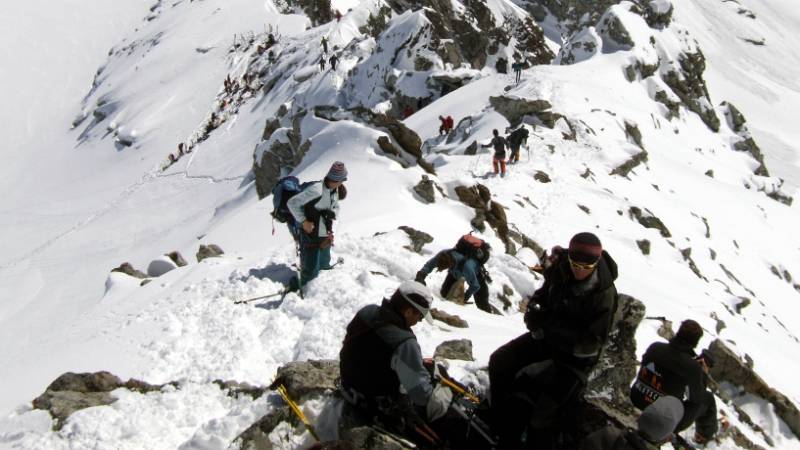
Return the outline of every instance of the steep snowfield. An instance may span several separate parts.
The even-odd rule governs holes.
[[[81,103],[73,88],[46,94],[65,102],[57,117],[29,115],[30,130],[44,130],[34,139],[20,131],[12,136],[27,152],[3,171],[0,264],[0,356],[0,412],[0,445],[18,448],[222,448],[278,402],[276,396],[232,399],[210,381],[232,379],[266,386],[279,366],[294,360],[337,357],[345,325],[362,305],[380,301],[435,253],[469,230],[473,212],[456,200],[455,187],[481,182],[506,209],[509,224],[545,247],[565,243],[575,231],[594,230],[620,266],[619,290],[645,302],[648,316],[698,320],[708,332],[702,345],[718,336],[753,359],[757,372],[770,384],[800,404],[800,389],[787,374],[798,371],[798,291],[771,271],[771,265],[800,279],[800,239],[794,231],[799,209],[776,202],[755,189],[773,180],[753,175],[753,158],[730,149],[733,132],[723,123],[720,133],[712,133],[696,114],[684,110],[671,122],[651,96],[659,80],[626,81],[622,69],[635,58],[653,58],[656,52],[645,48],[597,54],[572,66],[535,66],[515,85],[513,76],[473,70],[476,81],[431,103],[404,122],[425,140],[437,136],[439,114],[473,118],[467,141],[435,147],[425,157],[438,170],[434,179],[448,196],[429,206],[418,201],[411,190],[424,172],[418,167],[405,169],[378,150],[375,141],[382,133],[359,123],[306,116],[299,126],[312,145],[295,172],[303,180],[320,179],[334,159],[346,161],[350,174],[333,252],[345,262],[308,285],[304,300],[291,293],[282,304],[269,301],[234,306],[234,300],[277,292],[293,273],[294,247],[285,229],[269,227],[270,199],[258,202],[249,172],[265,122],[288,100],[306,106],[329,103],[384,108],[363,71],[348,78],[346,71],[355,66],[385,69],[391,45],[400,45],[425,18],[408,12],[393,19],[381,53],[358,30],[369,15],[365,6],[333,2],[346,17],[312,29],[305,16],[280,16],[270,2],[207,0],[150,5],[131,2],[117,12],[128,21],[123,36],[72,32],[87,46],[105,42],[112,52],[98,77],[98,84]],[[707,80],[713,105],[731,100],[746,116],[773,174],[789,179],[785,192],[798,197],[792,119],[798,58],[792,45],[797,19],[790,3],[753,4],[759,27],[743,25],[737,11],[720,14],[700,4],[676,4],[675,26],[688,28],[708,58]],[[526,248],[514,256],[502,253],[503,243],[489,230],[482,235],[493,245],[491,300],[497,308],[503,284],[513,288],[513,307],[499,317],[441,300],[434,306],[467,319],[467,330],[421,324],[416,331],[426,355],[445,339],[468,338],[474,342],[476,363],[455,363],[451,374],[478,383],[475,372],[499,345],[525,331],[515,305],[540,284],[525,266],[537,258]],[[179,388],[141,395],[118,389],[116,404],[75,412],[61,431],[52,432],[50,416],[28,405],[58,374],[67,371],[105,370],[154,383],[179,381]],[[487,143],[494,127],[503,130],[509,122],[489,106],[488,97],[503,95],[546,100],[574,126],[576,141],[563,139],[569,128],[561,120],[553,130],[537,126],[522,157],[505,178],[489,177],[490,156],[484,148],[475,157],[461,154],[469,142]],[[240,77],[251,64],[261,64],[252,47],[230,51],[234,34],[261,38],[270,25],[279,38],[280,57],[268,74],[291,70],[268,95],[246,98],[235,114],[218,107],[224,77]],[[180,250],[190,262],[141,287],[136,279],[107,271],[127,260],[139,269],[170,250]],[[796,438],[761,399],[744,397],[738,399],[780,448],[800,448]],[[637,17],[620,8],[617,12],[638,43],[656,35],[664,55],[684,46],[673,30],[652,31]],[[625,134],[625,121],[637,125],[650,158],[624,178],[607,174],[641,150]],[[160,168],[179,142],[194,142],[212,110],[226,120],[170,168]],[[343,49],[339,71],[316,71],[322,35]],[[325,436],[332,436],[336,405],[308,404],[306,410]],[[670,229],[669,239],[629,218],[631,206],[649,210]],[[409,244],[400,224],[424,231],[435,237],[420,256],[402,247]],[[284,426],[272,433],[280,449],[310,444],[309,434],[293,435]],[[193,257],[199,243],[218,243],[227,255],[197,263]],[[644,320],[636,337],[640,350],[656,339],[659,321]],[[733,38],[738,29],[766,36],[765,49]],[[416,74],[404,78],[403,92],[424,88]],[[492,10],[520,12],[513,4],[492,1]],[[689,248],[700,276],[694,273],[680,251]],[[108,106],[106,118],[91,115],[99,101]],[[4,108],[3,113],[24,130],[19,113]],[[650,240],[650,255],[642,255],[636,240]],[[534,180],[537,170],[549,174],[550,184]],[[78,113],[88,116],[73,129],[67,130]],[[96,69],[81,66],[85,84]],[[428,284],[437,287],[444,276],[434,273]],[[717,333],[713,313],[727,325]],[[753,301],[736,314],[742,296]],[[755,443],[768,444],[742,426]],[[727,440],[711,448],[736,448]]]

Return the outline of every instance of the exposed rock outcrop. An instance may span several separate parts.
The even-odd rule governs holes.
[[[430,311],[433,319],[438,320],[456,328],[468,328],[469,326],[468,322],[457,315],[451,315],[444,311],[440,310],[436,308],[432,308]]]
[[[550,112],[551,104],[546,100],[537,99],[533,100],[529,99],[509,96],[493,96],[489,98],[490,104],[495,110],[506,118],[509,122],[511,127],[515,127],[522,123],[522,119],[529,114],[538,117],[545,123],[556,122],[549,115],[555,114]]]
[[[87,408],[112,404],[117,399],[110,392],[116,389],[124,388],[141,393],[160,390],[163,385],[152,385],[132,378],[125,383],[118,377],[108,372],[84,373],[75,373],[69,372],[60,376],[48,386],[43,394],[33,400],[32,404],[35,409],[47,410],[54,419],[53,429],[58,430],[62,427],[67,419],[73,412]]]
[[[433,237],[426,233],[407,226],[401,226],[397,228],[405,232],[408,236],[411,242],[412,243],[408,246],[403,247],[416,253],[421,253],[423,247],[427,244],[433,242]]]
[[[200,262],[205,259],[214,257],[218,257],[224,254],[224,252],[219,246],[215,244],[203,245],[201,244],[198,251],[196,255],[197,261]]]
[[[643,227],[648,228],[657,229],[663,237],[668,238],[672,236],[668,229],[660,219],[647,209],[643,210],[638,207],[634,206],[629,208],[629,213],[630,217],[640,223]]]
[[[718,339],[712,342],[708,350],[716,363],[711,370],[711,376],[718,382],[727,382],[739,387],[742,391],[762,398],[770,403],[774,408],[775,413],[785,422],[795,436],[800,437],[800,412],[797,407],[789,398],[769,386],[746,362],[742,360],[720,340]]]
[[[472,342],[467,339],[462,339],[460,340],[452,340],[443,342],[436,347],[434,354],[434,358],[451,359],[469,361],[475,361],[472,352]]]
[[[118,267],[111,270],[111,272],[119,272],[124,273],[135,278],[144,279],[148,278],[148,275],[136,269],[128,262],[124,262]]]
[[[511,254],[516,254],[516,248],[509,238],[509,231],[507,219],[504,208],[501,204],[491,199],[491,193],[487,187],[479,183],[471,187],[463,186],[457,186],[455,190],[458,197],[461,202],[475,209],[476,215],[472,220],[471,223],[475,228],[481,231],[485,230],[485,223],[488,222],[506,246],[505,252]]]

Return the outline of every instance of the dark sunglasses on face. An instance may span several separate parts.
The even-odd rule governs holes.
[[[573,261],[571,257],[568,257],[570,265],[574,268],[576,269],[585,270],[594,270],[598,263],[599,262],[589,263],[584,263]]]

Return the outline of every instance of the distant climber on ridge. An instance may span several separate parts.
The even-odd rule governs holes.
[[[347,170],[342,162],[336,161],[330,168],[324,179],[309,186],[288,200],[287,207],[297,224],[302,224],[299,241],[301,265],[300,276],[292,279],[289,290],[297,290],[318,276],[320,270],[330,270],[330,248],[333,244],[334,239],[333,228],[333,221],[337,219],[339,211],[340,187],[347,178]]]
[[[490,357],[489,372],[491,395],[491,415],[502,449],[534,448],[538,450],[548,450],[555,447],[563,421],[558,419],[567,416],[574,410],[586,384],[588,375],[597,362],[602,348],[607,339],[617,304],[617,292],[613,281],[617,278],[617,264],[603,248],[598,237],[591,233],[583,232],[575,235],[570,241],[568,249],[554,247],[550,258],[545,262],[543,285],[529,299],[524,318],[528,331],[497,349]],[[527,436],[527,444],[521,441],[523,436]]]
[[[519,154],[521,146],[527,143],[527,139],[530,133],[524,125],[520,125],[517,129],[512,132],[506,139],[510,149],[510,156],[507,164],[514,164],[519,161]]]
[[[490,246],[484,241],[471,235],[464,235],[453,248],[441,251],[427,262],[416,274],[416,281],[425,284],[426,277],[435,269],[439,271],[447,270],[447,275],[440,289],[440,293],[443,298],[451,298],[451,292],[459,280],[464,279],[468,286],[463,299],[465,303],[474,295],[476,306],[485,312],[494,313],[488,300],[489,294],[488,284],[491,280],[484,266],[490,255]]]
[[[338,62],[339,59],[337,55],[336,54],[332,54],[329,60],[329,62],[333,71],[337,70],[336,69],[336,66]]]
[[[323,54],[327,54],[328,52],[328,41],[326,37],[324,35],[321,39],[321,43],[323,50]]]
[[[684,408],[683,416],[675,428],[676,432],[682,431],[694,423],[696,431],[694,438],[697,443],[706,443],[716,435],[718,428],[716,402],[713,394],[706,389],[708,368],[714,365],[707,354],[697,356],[694,350],[703,334],[702,328],[695,320],[685,320],[681,324],[676,334],[668,343],[656,342],[650,345],[643,355],[640,370],[630,392],[632,404],[641,410],[666,394],[682,400]]]
[[[519,83],[521,79],[521,73],[525,65],[523,62],[516,60],[512,65],[512,69],[514,70],[515,74],[515,80],[518,84]]]
[[[493,129],[493,138],[490,143],[482,145],[483,148],[494,148],[493,162],[493,168],[495,176],[499,172],[503,178],[506,173],[506,147],[507,143],[505,138],[501,137],[497,129]]]

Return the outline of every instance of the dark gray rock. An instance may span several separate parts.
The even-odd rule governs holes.
[[[490,104],[497,112],[505,117],[509,122],[511,127],[515,127],[522,123],[522,119],[528,115],[547,117],[543,113],[548,112],[552,105],[547,101],[538,99],[534,100],[508,96],[493,96],[489,98]]]
[[[670,25],[674,8],[671,1],[666,11],[659,9],[657,2],[650,1],[645,3],[644,12],[644,17],[647,23],[651,28],[660,29],[666,28]]]
[[[175,266],[182,267],[187,266],[187,262],[181,254],[181,253],[177,251],[173,251],[164,255],[168,257],[177,265]]]
[[[339,377],[339,365],[337,360],[310,360],[291,362],[279,369],[271,387],[276,387],[281,384],[285,386],[290,397],[299,402],[306,397],[328,393],[337,390],[336,381]]]
[[[422,248],[427,244],[433,242],[433,237],[426,233],[407,226],[401,226],[397,228],[405,232],[408,236],[411,242],[411,246],[406,246],[405,248],[417,253],[421,254]]]
[[[32,405],[34,409],[47,410],[54,419],[53,429],[58,430],[63,426],[66,420],[73,412],[87,408],[112,404],[117,399],[109,393],[117,388],[126,388],[130,390],[143,393],[160,390],[164,385],[153,385],[134,379],[124,382],[119,378],[111,373],[102,371],[94,373],[73,373],[69,372],[61,375],[48,386],[43,394],[33,400]]]
[[[269,196],[273,187],[280,178],[297,166],[310,148],[311,144],[309,140],[303,141],[301,131],[301,123],[307,112],[302,110],[297,112],[291,121],[291,127],[283,127],[273,128],[278,125],[277,121],[268,121],[264,131],[265,136],[269,134],[268,138],[262,141],[256,148],[254,153],[253,174],[255,179],[256,189],[259,199]],[[272,134],[285,128],[286,140],[273,139]],[[269,145],[267,149],[261,148]]]
[[[456,328],[469,328],[468,322],[457,315],[451,315],[444,311],[440,310],[436,308],[432,308],[430,311],[433,319],[438,320]]]
[[[544,171],[537,170],[535,174],[534,175],[534,179],[542,183],[549,183],[552,181],[547,173],[543,172]]]
[[[413,188],[415,193],[425,201],[423,202],[430,204],[435,202],[435,189],[434,182],[427,175],[423,175],[421,181]]]
[[[472,342],[467,339],[462,339],[460,340],[452,340],[446,341],[438,345],[434,353],[434,358],[451,359],[469,361],[475,361],[472,352]]]
[[[119,272],[124,273],[135,278],[144,279],[148,278],[147,274],[144,273],[136,269],[129,263],[125,262],[118,267],[111,270],[111,272]]]
[[[650,253],[650,248],[651,244],[649,240],[645,239],[641,239],[643,240],[637,240],[636,243],[643,255],[649,255]]]
[[[197,261],[200,262],[205,259],[214,257],[218,257],[224,254],[224,251],[220,247],[215,244],[203,245],[201,244],[198,251],[196,255]]]
[[[681,100],[684,105],[691,111],[697,114],[710,129],[715,132],[719,131],[720,122],[713,108],[710,107],[710,99],[703,75],[705,68],[705,58],[702,52],[698,49],[696,53],[684,53],[680,55],[678,60],[680,71],[672,70],[662,74],[662,79]]]
[[[647,151],[642,150],[631,157],[622,164],[611,171],[609,175],[619,175],[625,177],[635,168],[641,164],[647,162],[649,157]]]
[[[669,120],[680,117],[680,107],[681,103],[671,100],[667,93],[662,90],[660,90],[655,93],[654,100],[662,104],[666,107],[667,111],[665,117]]]
[[[249,427],[238,436],[234,440],[231,447],[243,450],[271,450],[274,448],[269,439],[269,435],[280,423],[285,422],[290,424],[294,427],[301,426],[299,421],[289,406],[281,406],[273,410]]]
[[[627,137],[633,141],[640,149],[645,150],[642,141],[642,136],[640,131],[637,125],[626,120],[624,123],[625,127],[625,133]]]
[[[634,206],[629,208],[629,213],[630,217],[640,223],[645,228],[657,229],[663,237],[668,238],[672,236],[668,229],[660,219],[647,209],[643,211],[638,207]]]
[[[603,40],[603,51],[607,53],[616,51],[632,49],[635,45],[629,33],[618,16],[611,11],[607,11],[598,24],[597,29]]]

